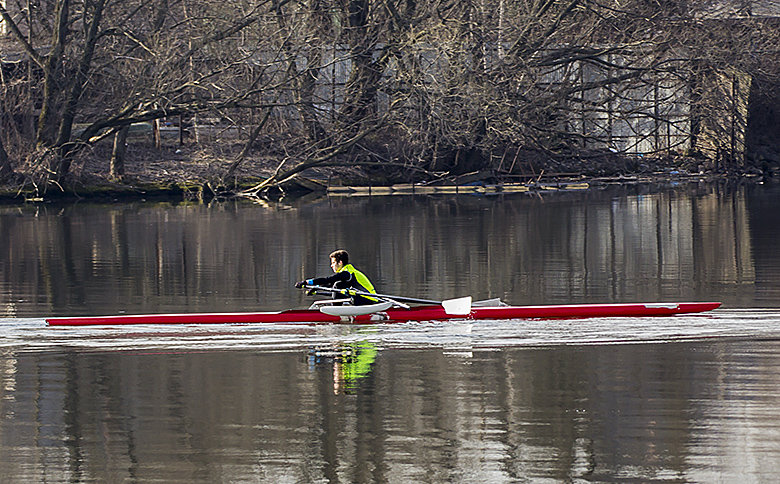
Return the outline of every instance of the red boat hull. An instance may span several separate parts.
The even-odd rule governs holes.
[[[679,303],[580,304],[572,305],[474,307],[468,315],[457,315],[447,314],[442,306],[435,305],[414,307],[410,309],[394,308],[382,313],[355,316],[351,323],[405,322],[413,321],[525,319],[569,319],[599,317],[622,317],[669,316],[678,314],[703,312],[715,309],[720,306],[721,302],[685,302]],[[236,313],[213,313],[126,315],[87,317],[69,317],[47,318],[47,323],[52,326],[116,325],[137,324],[254,324],[259,323],[294,324],[328,324],[344,322],[337,316],[328,315],[316,310],[305,309],[274,312]]]

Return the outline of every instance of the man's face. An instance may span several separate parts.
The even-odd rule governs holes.
[[[331,257],[331,267],[334,272],[334,273],[338,272],[342,269],[344,265],[341,261],[337,261],[336,258]]]

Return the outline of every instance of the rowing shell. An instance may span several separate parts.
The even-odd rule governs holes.
[[[599,317],[628,317],[663,316],[710,311],[720,306],[721,302],[681,302],[677,303],[641,303],[516,306],[472,307],[468,314],[453,314],[440,305],[430,305],[407,308],[391,308],[366,314],[349,315],[350,323],[403,322],[418,321],[461,320],[542,319],[569,319]],[[102,316],[94,317],[59,317],[45,319],[50,326],[114,325],[139,324],[247,324],[266,323],[289,324],[328,324],[344,322],[344,315],[328,314],[316,309],[301,309],[275,312],[233,313],[200,313]]]

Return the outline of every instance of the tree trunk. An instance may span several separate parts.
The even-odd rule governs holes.
[[[239,166],[246,157],[260,133],[266,124],[271,115],[272,109],[269,107],[260,123],[253,129],[242,151],[234,162],[230,166],[225,175],[225,178],[230,178],[234,176]]]
[[[56,115],[60,101],[62,73],[62,65],[68,30],[70,0],[60,0],[56,6],[56,21],[54,25],[53,40],[53,48],[47,57],[43,67],[44,77],[42,105],[39,116],[36,137],[36,142],[39,147],[48,147],[55,144],[56,130]]]
[[[306,53],[307,66],[301,73],[296,65],[299,61],[300,53],[297,49],[293,49],[289,42],[284,42],[283,46],[288,56],[288,69],[295,79],[295,89],[294,94],[299,115],[302,123],[305,128],[310,139],[317,141],[325,140],[328,135],[319,120],[315,106],[315,92],[321,66],[323,45],[314,45]],[[322,6],[317,2],[312,2],[308,28],[314,33],[325,28],[323,17]],[[275,0],[274,4],[277,20],[285,38],[293,37],[293,27],[289,25],[286,14],[283,10],[284,1]]]
[[[378,91],[377,87],[381,78],[381,69],[372,59],[372,51],[358,53],[352,57],[353,65],[353,71],[347,82],[344,107],[342,111],[346,124],[351,125],[356,124],[376,112],[376,103]]]
[[[98,0],[93,5],[92,17],[85,41],[85,48],[75,76],[71,83],[62,112],[56,143],[59,153],[59,164],[56,171],[59,180],[68,174],[72,157],[76,148],[71,142],[72,130],[80,98],[90,70],[97,42],[99,26],[101,22],[106,0]]]
[[[369,21],[370,2],[366,0],[350,0],[347,5],[347,23],[349,27],[348,36],[350,43],[350,59],[353,64],[352,71],[345,87],[345,99],[341,114],[346,125],[356,125],[368,116],[375,113],[379,82],[382,75],[382,69],[379,64],[373,60],[373,56],[376,43]]]
[[[1,136],[0,138],[0,180],[3,180],[13,172],[11,164],[6,151],[3,144]]]
[[[115,134],[113,148],[110,163],[110,177],[114,179],[121,180],[125,174],[125,165],[124,163],[127,144],[126,142],[129,129],[129,125],[119,129]]]
[[[693,154],[698,153],[699,149],[702,116],[701,95],[701,81],[702,71],[698,61],[695,60],[690,63],[692,67],[689,74],[689,89],[690,103],[689,107],[690,129],[690,143],[689,154]]]
[[[161,138],[160,123],[160,119],[158,118],[152,121],[153,142],[156,149],[161,149],[162,142]]]
[[[315,92],[318,75],[318,71],[322,57],[320,49],[312,49],[308,62],[309,67],[302,73],[298,86],[298,99],[299,103],[298,108],[301,119],[308,132],[310,138],[315,141],[326,140],[327,134],[324,128],[319,121],[315,105]]]

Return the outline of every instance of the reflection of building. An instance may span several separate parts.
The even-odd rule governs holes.
[[[590,264],[584,268],[589,279],[607,275],[618,296],[623,291],[636,294],[637,289],[631,286],[645,279],[650,285],[643,290],[654,290],[659,298],[672,297],[683,294],[699,281],[705,284],[717,284],[752,285],[755,281],[755,272],[750,245],[749,220],[744,190],[739,190],[732,199],[716,192],[697,197],[677,197],[671,192],[631,197],[613,203],[609,215],[590,217],[595,229],[581,236],[593,240],[587,244],[600,249],[600,253],[583,254]]]
[[[695,198],[677,198],[671,193],[627,198],[625,207],[620,207],[618,217],[622,219],[622,230],[625,237],[634,239],[634,247],[643,247],[641,253],[626,254],[625,265],[634,263],[645,267],[640,270],[655,267],[658,282],[669,281],[694,280],[696,271],[707,271],[709,282],[732,284],[754,283],[755,274],[750,247],[749,220],[744,190],[740,190],[731,199],[715,192]]]
[[[497,289],[515,292],[505,298],[517,302],[522,295],[527,303],[549,302],[562,303],[608,301],[626,302],[640,300],[679,300],[723,293],[723,285],[733,287],[729,294],[735,297],[742,292],[746,298],[752,297],[756,277],[746,190],[738,189],[732,193],[715,190],[681,197],[679,190],[612,198],[596,199],[562,210],[552,204],[526,205],[525,213],[510,214],[502,209],[512,210],[507,204],[497,207],[495,227],[487,229],[493,234],[489,243],[498,262],[486,261],[477,265],[490,268],[489,280]]]

